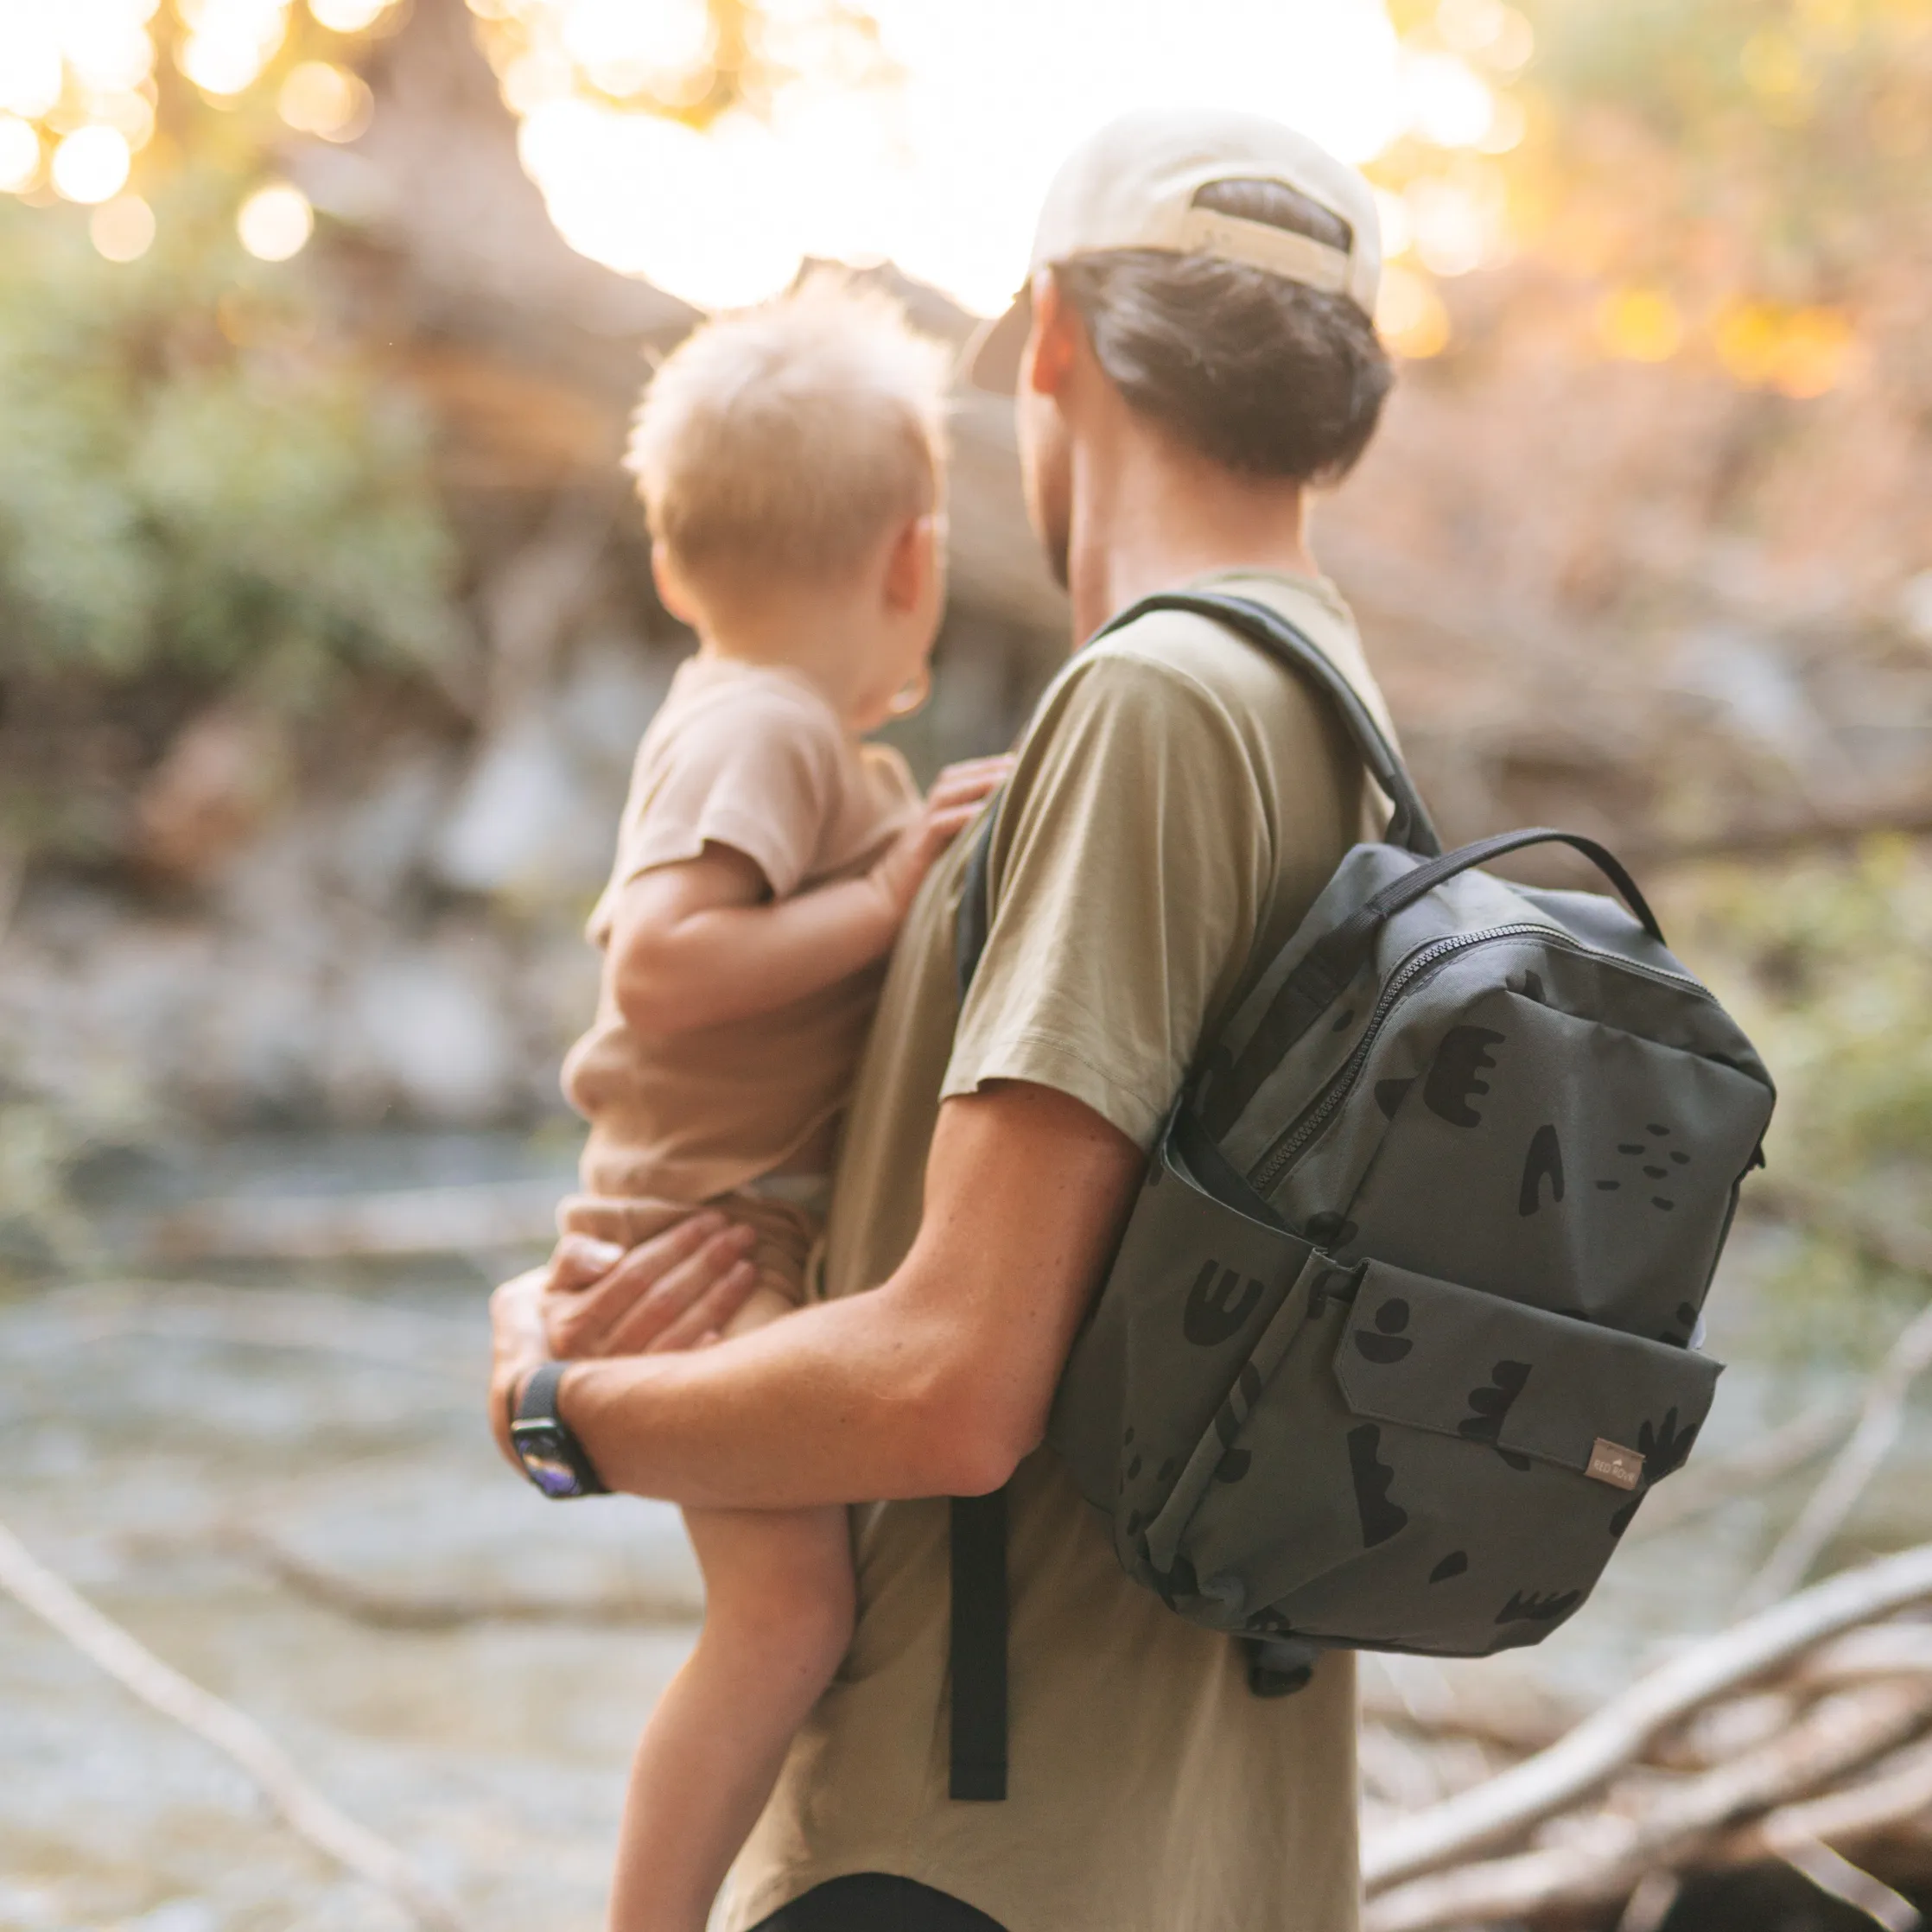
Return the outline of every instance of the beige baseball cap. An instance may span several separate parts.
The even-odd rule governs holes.
[[[1016,388],[1020,354],[1030,327],[1031,279],[1040,267],[1080,255],[1127,248],[1203,253],[1256,267],[1324,292],[1344,294],[1372,316],[1381,270],[1379,226],[1373,192],[1362,175],[1296,130],[1262,116],[1223,110],[1147,110],[1118,118],[1083,143],[1064,162],[1049,189],[1035,232],[1026,283],[1006,313],[982,327],[967,349],[969,378],[980,388],[1010,396]],[[1346,251],[1288,230],[1195,205],[1199,191],[1215,182],[1251,180],[1275,181],[1304,195],[1346,225],[1352,238]]]

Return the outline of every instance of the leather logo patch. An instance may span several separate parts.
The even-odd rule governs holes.
[[[1589,1478],[1626,1491],[1636,1490],[1643,1478],[1645,1459],[1640,1452],[1598,1437],[1594,1443],[1592,1456],[1586,1472]]]

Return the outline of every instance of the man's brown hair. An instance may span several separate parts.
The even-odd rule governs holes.
[[[1134,249],[1090,253],[1053,264],[1053,274],[1086,326],[1097,360],[1132,406],[1199,453],[1236,471],[1320,485],[1338,481],[1356,463],[1373,434],[1393,378],[1389,360],[1369,317],[1345,295],[1325,293],[1252,266],[1208,255]],[[1199,190],[1197,206],[1296,232],[1345,250],[1352,238],[1345,222],[1281,183],[1258,180],[1218,181]]]

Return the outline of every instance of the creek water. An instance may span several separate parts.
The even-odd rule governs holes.
[[[504,1471],[480,1417],[486,1281],[517,1258],[491,1255],[372,1267],[236,1268],[168,1283],[105,1276],[36,1282],[0,1298],[0,1449],[11,1478],[0,1517],[29,1548],[167,1662],[257,1719],[334,1802],[400,1846],[480,1932],[594,1932],[626,1764],[641,1720],[690,1644],[700,1586],[674,1509],[628,1498],[550,1506]],[[0,1932],[380,1932],[408,1922],[395,1906],[302,1845],[224,1757],[143,1706],[11,1600],[0,1597]],[[1677,1531],[1635,1536],[1592,1603],[1541,1649],[1476,1665],[1374,1664],[1402,1694],[1494,1695],[1581,1707],[1615,1692],[1675,1643],[1719,1627],[1805,1485],[1795,1480]],[[1746,1441],[1809,1402],[1843,1395],[1856,1382],[1850,1362],[1777,1363],[1762,1350],[1753,1281],[1767,1262],[1762,1242],[1739,1240],[1713,1304],[1712,1348],[1731,1358],[1703,1453]],[[242,1192],[524,1176],[556,1167],[518,1149],[385,1145],[346,1154],[287,1149],[194,1179]],[[1932,1439],[1919,1417],[1834,1560],[1932,1534]],[[315,1576],[450,1612],[442,1627],[391,1628],[318,1597]],[[467,1618],[504,1598],[618,1605],[603,1624]]]

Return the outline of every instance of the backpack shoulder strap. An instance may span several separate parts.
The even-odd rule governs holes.
[[[1006,1796],[1007,1687],[1007,1655],[1006,1497],[1003,1490],[989,1497],[952,1499],[950,1505],[950,1795],[956,1801],[999,1801]],[[1428,859],[1441,854],[1440,840],[1399,754],[1353,687],[1320,649],[1287,618],[1257,600],[1217,594],[1174,592],[1153,595],[1124,610],[1094,635],[1102,638],[1158,609],[1190,612],[1222,624],[1319,687],[1336,709],[1370,773],[1394,804],[1386,841]],[[962,1003],[985,949],[990,922],[990,850],[1001,800],[997,796],[982,814],[964,875],[956,925],[956,969]]]
[[[1220,623],[1312,683],[1331,700],[1369,771],[1394,805],[1384,842],[1430,858],[1442,851],[1439,837],[1401,757],[1355,689],[1328,657],[1298,626],[1260,600],[1219,593],[1172,592],[1152,594],[1122,612],[1095,634],[1097,639],[1123,628],[1153,611],[1173,610],[1191,613]]]

